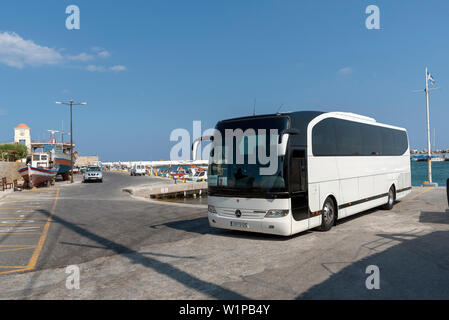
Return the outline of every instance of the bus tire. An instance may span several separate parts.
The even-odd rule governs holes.
[[[322,216],[322,223],[320,227],[317,228],[321,231],[326,231],[330,230],[335,223],[336,215],[336,211],[334,202],[329,196],[325,201],[323,205]]]
[[[393,186],[391,186],[388,193],[388,201],[383,207],[384,210],[392,210],[394,206],[396,199],[395,187]]]

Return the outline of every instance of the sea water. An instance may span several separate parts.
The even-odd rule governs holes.
[[[428,165],[427,161],[421,162],[411,161],[411,168],[412,186],[418,186],[422,185],[424,181],[428,181]],[[446,186],[446,182],[449,177],[449,161],[444,161],[442,162],[432,162],[432,181],[438,183],[439,186]]]

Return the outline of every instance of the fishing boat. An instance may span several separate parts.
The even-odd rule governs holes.
[[[73,163],[71,159],[70,152],[72,151],[72,147],[68,143],[57,142],[55,136],[55,130],[48,130],[51,132],[51,136],[50,141],[46,142],[32,142],[32,149],[34,155],[37,150],[41,150],[49,156],[49,164],[44,168],[51,168],[57,171],[57,174],[62,176],[63,180],[69,180],[69,172],[73,166]],[[33,162],[31,165],[39,168],[43,166],[37,165]]]
[[[183,177],[188,174],[187,173],[184,169],[183,167],[178,167],[177,169],[170,172],[170,176],[173,178],[178,179]]]
[[[47,183],[52,180],[53,180],[57,173],[57,171],[52,169],[34,167],[30,165],[27,166],[18,170],[19,173],[27,184],[33,187],[34,186],[38,186],[42,184]]]
[[[419,155],[413,155],[412,158],[413,161],[421,162],[422,161],[427,161],[427,155],[423,155],[421,154]]]
[[[71,156],[68,154],[61,152],[56,152],[54,149],[51,153],[51,157],[53,164],[54,168],[57,172],[57,174],[59,174],[65,179],[63,180],[67,180],[70,169],[71,171],[72,165]]]

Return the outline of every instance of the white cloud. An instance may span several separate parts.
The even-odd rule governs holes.
[[[107,70],[102,66],[92,65],[88,65],[86,69],[91,72],[103,72]]]
[[[24,39],[19,35],[13,32],[0,32],[0,62],[8,66],[21,69],[28,66],[33,66],[56,65],[75,63],[75,62],[82,63],[88,62],[100,58],[104,59],[110,57],[110,53],[106,49],[99,47],[90,48],[94,53],[88,53],[84,52],[74,55],[69,54],[64,52],[64,49],[56,49],[36,44],[34,41]],[[108,71],[119,72],[127,70],[125,66],[121,65],[105,66],[90,64],[82,67],[91,72],[104,72]]]
[[[94,56],[88,54],[84,52],[74,56],[73,55],[69,55],[66,57],[70,60],[76,61],[80,61],[84,62],[89,61],[94,59]]]
[[[349,67],[345,67],[338,70],[338,74],[343,75],[348,75],[353,73],[353,68],[348,66]]]
[[[118,72],[127,70],[127,68],[125,66],[121,65],[116,65],[109,68],[112,71]]]
[[[98,56],[102,58],[106,58],[110,57],[110,53],[106,50],[104,48],[98,47],[94,47],[93,46],[92,51],[94,51],[97,55]]]
[[[0,116],[5,116],[7,113],[7,111],[3,109],[0,108]]]
[[[98,51],[98,56],[102,58],[107,58],[111,55],[110,54],[108,51],[104,50],[99,52]]]
[[[54,65],[62,63],[64,59],[62,55],[59,52],[52,48],[38,45],[30,40],[25,40],[16,33],[8,32],[2,32],[0,35],[0,62],[11,67],[19,68],[23,68],[26,66],[31,66]]]
[[[102,66],[98,65],[88,65],[86,69],[91,72],[104,72],[108,71],[119,72],[127,70],[127,69],[125,66],[121,65],[117,65],[109,67]]]

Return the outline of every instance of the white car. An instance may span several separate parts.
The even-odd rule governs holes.
[[[207,171],[199,171],[195,173],[191,180],[194,182],[198,182],[207,181]]]
[[[102,172],[100,168],[95,166],[89,166],[83,174],[83,182],[85,183],[91,181],[96,181],[103,182],[103,177]]]
[[[144,165],[134,165],[131,170],[130,173],[131,176],[144,175],[146,174],[146,169]]]

